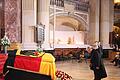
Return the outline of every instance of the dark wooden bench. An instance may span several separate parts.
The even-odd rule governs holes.
[[[6,74],[5,79],[6,80],[52,80],[51,77],[51,76],[40,74],[40,73],[28,70],[16,68],[15,67],[7,66],[9,72]]]

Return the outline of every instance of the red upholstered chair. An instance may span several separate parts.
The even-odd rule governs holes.
[[[0,80],[4,80],[4,77],[5,73],[3,76],[3,68],[7,58],[7,54],[0,54]]]

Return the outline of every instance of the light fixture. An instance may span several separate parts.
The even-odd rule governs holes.
[[[114,3],[120,3],[120,0],[114,0]]]

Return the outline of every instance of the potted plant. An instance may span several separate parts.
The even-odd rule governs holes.
[[[6,32],[4,36],[1,40],[1,44],[3,47],[4,53],[7,53],[7,46],[10,46],[10,41],[6,35]]]

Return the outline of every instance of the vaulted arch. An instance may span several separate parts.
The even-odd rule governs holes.
[[[58,22],[61,22],[61,25],[64,25],[70,27],[74,29],[74,31],[87,31],[88,29],[88,23],[84,18],[84,17],[75,13],[65,12],[56,12],[55,16],[56,14],[56,24],[58,24]],[[50,23],[53,24],[54,22],[53,18],[54,20],[54,14],[51,14],[50,17]],[[57,26],[56,27],[57,29]]]

